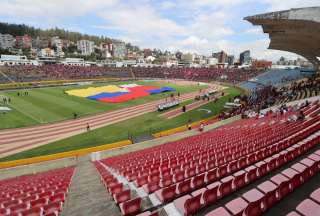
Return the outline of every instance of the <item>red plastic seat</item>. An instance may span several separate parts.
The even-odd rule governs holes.
[[[173,200],[176,195],[176,185],[171,185],[173,186],[170,186],[166,188],[161,189],[156,191],[155,193],[159,200],[163,203],[165,203],[169,201]]]
[[[203,174],[193,177],[191,181],[192,187],[194,189],[195,189],[199,188],[203,186],[205,182],[204,183],[205,178],[205,174],[203,172]]]
[[[296,209],[297,211],[305,216],[314,216],[319,214],[320,210],[320,205],[313,201],[309,199],[306,199],[299,204]]]
[[[282,174],[278,174],[274,176],[270,179],[270,180],[277,185],[279,185],[283,182],[285,182],[289,181],[289,179],[283,175]]]
[[[156,182],[157,181],[153,182],[149,182],[148,184],[144,185],[143,186],[144,191],[149,194],[154,192],[160,188],[159,183],[160,182]]]
[[[211,160],[207,162],[206,166],[207,170],[210,170],[214,168],[216,163],[215,160]]]
[[[177,188],[178,194],[183,194],[187,193],[191,191],[191,179],[189,179],[183,182],[181,182],[177,184]]]
[[[253,166],[251,166],[245,169],[247,173],[246,174],[246,181],[247,183],[252,182],[257,179],[258,175],[257,177],[257,168]]]
[[[0,206],[0,215],[7,215],[8,211],[6,208],[1,208]]]
[[[122,203],[119,205],[121,212],[124,216],[129,215],[133,215],[139,213],[141,208],[141,203],[142,199],[139,197]]]
[[[242,170],[238,172],[233,175],[234,177],[232,185],[232,187],[235,189],[233,190],[237,190],[241,188],[246,185],[245,177],[246,173]]]
[[[241,216],[244,210],[247,206],[248,204],[245,200],[240,197],[238,198],[237,198],[227,203],[225,206],[232,214],[232,215],[237,216]]]
[[[233,179],[229,179],[228,181],[221,183],[221,185],[220,185],[218,190],[219,192],[219,196],[222,197],[223,197],[229,194],[233,191],[232,186]]]
[[[24,203],[20,203],[20,204],[15,205],[11,207],[10,208],[10,214],[17,213],[19,213],[27,209],[28,207],[28,205]]]
[[[225,208],[221,207],[218,208],[206,214],[205,216],[231,216],[231,215]]]
[[[166,187],[172,184],[173,182],[173,177],[172,175],[168,175],[164,177],[163,177],[160,182],[160,186],[162,187]]]
[[[63,193],[60,193],[56,194],[50,197],[49,200],[52,202],[62,202],[62,204],[65,200],[65,194]]]
[[[184,180],[184,172],[183,171],[179,171],[175,173],[174,176],[174,180],[176,183]]]
[[[110,193],[113,195],[122,191],[123,191],[123,183],[118,183],[116,184],[115,184],[111,186],[108,188]]]
[[[31,208],[27,210],[21,212],[21,215],[24,216],[41,216],[43,212],[42,208],[36,207],[35,208]]]
[[[291,212],[286,215],[287,216],[301,216],[301,215],[294,211]]]
[[[261,200],[264,196],[265,195],[258,190],[254,188],[255,189],[252,189],[242,195],[242,197],[250,203],[255,202]]]
[[[204,173],[206,170],[206,165],[204,164],[199,164],[196,169],[198,174]]]
[[[238,162],[236,159],[235,161],[231,161],[228,165],[228,173],[232,173],[236,171],[238,168],[237,166]]]
[[[290,181],[286,181],[288,182],[283,182],[279,185],[278,190],[279,198],[281,199],[288,195],[292,190],[292,187]]]
[[[60,202],[52,202],[44,206],[44,209],[45,215],[53,214],[58,215],[62,208],[62,203]]]
[[[196,175],[196,167],[191,167],[193,168],[188,168],[186,171],[186,175],[185,173],[186,178],[188,178],[192,177]]]
[[[33,207],[42,207],[46,205],[48,203],[46,198],[41,198],[30,202],[30,205]]]
[[[20,200],[24,203],[30,203],[32,201],[37,199],[37,196],[36,195],[33,195],[29,196]]]
[[[261,200],[257,200],[257,201],[249,203],[247,207],[245,208],[243,212],[243,216],[258,216],[262,215],[263,210],[261,204],[262,206]]]
[[[259,176],[263,176],[267,174],[268,172],[268,164],[264,162],[261,161],[261,162],[256,163],[255,166],[258,167],[258,174]]]
[[[198,195],[193,197],[192,197],[186,200],[185,205],[184,203],[185,215],[192,215],[196,213],[197,213],[197,212],[201,207],[201,194]]]
[[[148,176],[141,176],[143,177],[138,177],[134,182],[134,184],[138,187],[140,187],[148,182]]]
[[[203,194],[204,205],[207,206],[213,203],[218,200],[219,196],[218,195],[218,191],[219,185],[216,185],[216,186],[210,189],[207,189]]]
[[[247,158],[245,157],[241,158],[238,160],[238,168],[240,169],[246,167],[248,165],[247,160]]]
[[[221,178],[227,175],[228,173],[228,165],[226,164],[224,165],[219,167],[218,170],[218,174],[220,178]]]
[[[128,189],[126,190],[125,190],[116,194],[113,195],[113,197],[115,201],[117,204],[130,200],[131,196],[131,191],[132,190]]]
[[[187,213],[187,209],[185,208],[185,204],[188,199],[193,198],[189,195],[184,195],[186,196],[183,196],[175,200],[173,201],[175,202],[173,202],[176,208],[182,215],[188,215]]]
[[[313,192],[310,196],[312,199],[316,201],[320,204],[320,188],[319,188]]]
[[[9,208],[18,204],[19,204],[19,200],[9,200],[11,201],[3,202],[2,204],[5,208]]]
[[[51,191],[45,191],[47,192],[42,192],[44,193],[39,194],[39,198],[44,198],[49,199],[53,194],[53,192]]]
[[[217,173],[218,169],[216,168],[214,169],[213,169],[207,172],[206,177],[207,184],[208,183],[210,183],[216,181],[218,178],[218,171]]]
[[[160,179],[160,173],[158,172],[154,173],[153,173],[149,175],[149,182],[153,182],[161,180]]]

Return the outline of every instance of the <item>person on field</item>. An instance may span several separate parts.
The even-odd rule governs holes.
[[[192,128],[191,124],[191,120],[189,118],[187,126],[188,130],[191,130]]]
[[[87,127],[86,128],[88,133],[90,130],[90,126],[88,122],[87,124]]]
[[[199,131],[202,132],[204,131],[204,123],[201,123],[200,126]]]

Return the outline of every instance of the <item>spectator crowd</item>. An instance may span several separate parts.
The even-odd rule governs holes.
[[[174,79],[185,79],[199,81],[209,81],[207,80],[223,81],[235,84],[249,79],[256,76],[265,70],[249,69],[240,69],[234,68],[230,69],[216,68],[174,68],[152,67],[124,67],[120,68],[110,67],[104,67],[92,66],[88,67],[78,66],[73,66],[54,64],[55,65],[31,66],[6,66],[0,67],[1,74],[0,77],[0,83],[5,83],[10,81],[21,82],[26,82],[46,80],[58,80],[98,78],[104,77],[119,78],[151,78]]]

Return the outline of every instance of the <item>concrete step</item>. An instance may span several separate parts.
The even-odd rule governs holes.
[[[80,157],[78,160],[78,164],[76,168],[76,172],[73,178],[67,198],[61,214],[63,216],[84,216],[88,215],[93,216],[112,215],[116,216],[121,214],[118,207],[115,204],[111,196],[107,193],[105,188],[103,184],[101,183],[100,176],[95,167],[94,164],[89,161],[89,157]]]

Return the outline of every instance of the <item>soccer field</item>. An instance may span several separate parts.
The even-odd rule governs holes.
[[[101,145],[127,139],[129,134],[136,135],[152,131],[154,133],[184,125],[190,120],[193,122],[214,116],[220,113],[224,108],[225,103],[230,99],[240,94],[241,90],[237,88],[230,87],[224,90],[226,95],[215,102],[211,102],[202,106],[197,109],[189,111],[183,114],[169,120],[161,117],[159,117],[159,112],[153,112],[124,121],[117,123],[75,136],[45,145],[3,158],[0,159],[0,161],[4,161],[20,159],[44,155],[57,153]],[[203,108],[212,111],[209,113],[204,111]]]
[[[0,92],[0,96],[10,97],[11,101],[9,107],[13,110],[5,114],[0,114],[0,129],[21,127],[52,122],[61,121],[73,118],[73,113],[77,113],[79,117],[105,112],[140,104],[167,97],[172,93],[164,93],[145,97],[121,103],[105,103],[74,96],[70,96],[64,93],[65,90],[84,88],[90,87],[88,86],[71,86],[65,87],[51,87],[28,90],[29,94],[28,96],[23,96],[24,90],[4,91]],[[138,81],[134,82],[113,82],[103,83],[90,86],[97,86],[113,84],[125,84],[134,83],[144,85],[150,85],[163,87],[164,86],[172,87],[182,94],[197,91],[206,87],[207,86],[191,85],[180,85],[172,83],[168,83],[151,81]],[[0,101],[0,106],[3,106],[2,101]],[[18,92],[20,92],[20,96],[18,96]]]

